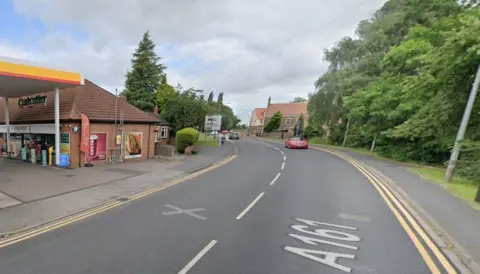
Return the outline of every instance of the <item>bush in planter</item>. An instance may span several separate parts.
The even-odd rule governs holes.
[[[198,141],[199,135],[200,134],[196,129],[192,128],[185,128],[176,132],[176,148],[178,152],[183,153],[185,152],[185,148],[193,145]]]

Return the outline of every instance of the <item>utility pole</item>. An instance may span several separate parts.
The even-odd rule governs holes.
[[[477,94],[480,81],[480,66],[479,64],[477,71],[475,79],[470,93],[460,126],[458,130],[454,145],[451,154],[445,174],[444,180],[447,182],[450,182],[453,176],[460,150],[460,142],[463,140],[465,132],[467,128],[470,116]]]
[[[348,133],[350,122],[350,118],[348,118],[346,128],[346,130],[344,134],[343,142],[342,147],[345,147],[347,139]]]

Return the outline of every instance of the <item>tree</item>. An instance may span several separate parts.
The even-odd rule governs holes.
[[[131,70],[127,72],[125,84],[125,89],[123,93],[129,103],[145,111],[150,112],[152,111],[157,103],[156,100],[155,95],[161,82],[161,78],[164,73],[165,66],[160,63],[161,58],[156,55],[155,50],[155,44],[151,39],[148,31],[144,33],[144,34],[135,51],[131,60],[132,66]]]
[[[162,109],[161,116],[163,118],[167,121],[170,122],[173,128],[174,132],[187,127],[198,128],[202,127],[204,123],[204,118],[207,113],[206,105],[201,101],[191,95],[195,94],[191,89],[187,89],[178,93],[177,96],[170,97],[166,99],[166,105],[164,109]]]
[[[291,103],[304,102],[308,100],[302,97],[295,97],[293,101],[291,101]]]
[[[299,126],[298,131],[298,136],[302,136],[304,132],[304,116],[302,112],[300,116],[298,119],[299,122],[295,125],[297,128],[297,125]],[[297,132],[297,129],[295,129],[295,132]]]
[[[223,105],[223,94],[224,96],[223,92],[220,92],[218,95],[217,99],[217,103],[221,105]]]
[[[282,115],[280,111],[277,111],[272,117],[264,129],[267,132],[272,132],[272,131],[277,129],[280,127],[282,119]]]
[[[417,1],[413,0],[390,0],[383,5],[371,19],[362,21],[358,24],[355,38],[343,37],[334,47],[325,51],[325,58],[330,68],[315,81],[315,92],[309,95],[309,126],[304,134],[322,126],[329,126],[329,141],[340,145],[345,131],[347,116],[350,121],[349,132],[349,145],[368,148],[375,139],[377,154],[400,160],[411,160],[428,163],[443,164],[448,158],[465,106],[476,69],[480,61],[480,46],[477,39],[480,35],[480,9],[471,7],[474,1],[463,1],[463,6],[452,0]],[[465,142],[458,166],[458,172],[466,177],[480,179],[480,152],[480,103],[474,106]]]
[[[167,79],[167,75],[162,73],[161,77],[160,84],[157,89],[156,96],[156,102],[160,112],[166,107],[166,100],[177,95],[175,88],[168,84]]]
[[[210,105],[211,104],[213,103],[214,93],[212,90],[209,94],[207,101]]]

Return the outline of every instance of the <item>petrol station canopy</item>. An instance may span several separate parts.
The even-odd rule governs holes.
[[[0,97],[19,97],[51,91],[55,88],[61,89],[78,86],[84,84],[84,79],[80,73],[70,72],[65,70],[61,70],[30,62],[4,57],[0,57]]]

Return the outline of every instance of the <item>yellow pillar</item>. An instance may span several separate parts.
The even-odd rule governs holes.
[[[48,149],[48,165],[51,166],[52,166],[52,158],[53,148],[51,145]]]

